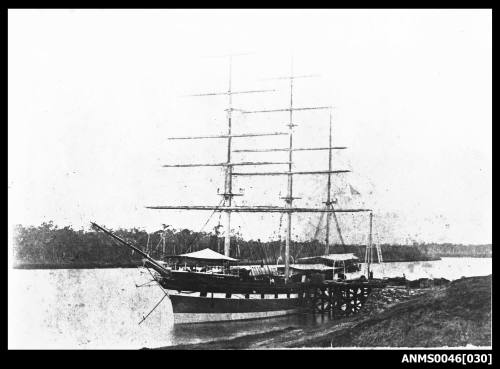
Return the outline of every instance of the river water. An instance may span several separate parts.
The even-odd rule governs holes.
[[[314,318],[308,315],[301,315],[253,321],[196,325],[174,326],[170,301],[166,298],[152,314],[142,323],[138,324],[164,295],[157,285],[136,288],[151,279],[149,273],[143,269],[115,269],[9,270],[9,301],[8,322],[9,348],[46,348],[121,349],[164,346],[185,343],[195,343],[221,338],[230,338],[251,333],[267,332],[273,329],[280,329],[292,325],[296,326],[320,324],[319,317]],[[409,279],[444,277],[451,280],[469,276],[487,275],[492,273],[492,258],[444,258],[436,261],[384,263],[371,265],[375,278],[405,276]]]

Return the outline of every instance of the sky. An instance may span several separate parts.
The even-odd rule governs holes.
[[[292,55],[294,73],[318,76],[295,81],[294,106],[333,106],[333,144],[349,148],[333,155],[333,168],[353,171],[334,177],[334,193],[341,207],[368,207],[374,211],[374,242],[408,243],[417,242],[492,243],[492,27],[490,10],[9,10],[8,24],[8,161],[9,224],[35,225],[52,220],[56,225],[88,229],[90,220],[111,227],[140,227],[152,232],[164,224],[195,230],[211,230],[220,220],[215,213],[203,229],[210,212],[146,210],[147,205],[216,205],[220,200],[216,189],[223,190],[222,168],[161,168],[163,164],[224,162],[225,140],[172,141],[168,137],[225,133],[227,100],[223,97],[192,97],[188,94],[228,90],[228,53],[244,54],[233,58],[232,89],[275,89],[268,93],[234,96],[234,106],[243,110],[285,108],[290,103],[287,81],[269,79],[290,74]],[[281,205],[286,191],[286,177],[235,178],[235,190],[245,193],[236,199],[236,205]],[[303,147],[328,145],[328,111],[296,112],[295,145]],[[246,238],[271,239],[285,232],[279,215],[233,215],[232,229]],[[233,123],[235,133],[284,131],[287,114],[236,114]],[[298,206],[320,206],[325,199],[326,177],[300,176],[293,183]],[[367,214],[338,215],[346,242],[365,243],[369,232]],[[311,214],[294,216],[293,235],[298,240],[324,236],[324,218]],[[327,169],[327,152],[296,152],[293,163],[297,170]],[[234,148],[287,147],[286,136],[255,139],[234,139]],[[239,160],[286,160],[285,153],[233,154]],[[281,165],[244,170],[284,170]],[[349,184],[361,194],[350,195]]]

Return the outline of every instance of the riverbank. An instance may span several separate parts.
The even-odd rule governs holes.
[[[491,275],[483,277],[475,277],[463,278],[438,287],[409,289],[394,287],[373,291],[359,315],[338,320],[326,320],[322,325],[314,327],[287,327],[277,331],[249,335],[228,340],[221,340],[204,343],[163,347],[160,349],[249,349],[318,347],[322,348],[339,347],[461,347],[469,345],[484,347],[491,346]]]
[[[472,257],[485,258],[492,257],[492,244],[478,245],[465,245],[443,244],[420,244],[415,246],[423,253],[429,256],[438,257]]]
[[[13,250],[18,269],[49,269],[118,268],[134,267],[142,261],[140,255],[131,253],[128,248],[120,246],[106,234],[95,230],[73,229],[69,226],[60,228],[51,221],[37,226],[24,226],[19,224],[14,227]],[[161,259],[163,255],[177,255],[207,248],[221,252],[222,238],[217,234],[202,232],[194,232],[188,229],[178,229],[164,228],[152,233],[137,228],[112,230],[116,235],[145,250],[154,258]],[[411,262],[439,260],[441,256],[475,256],[491,256],[491,245],[459,245],[451,244],[415,243],[411,245],[391,244],[380,244],[384,262]],[[261,264],[275,264],[281,259],[283,246],[280,240],[262,242],[261,240],[246,240],[239,237],[231,238],[230,256],[239,259],[241,263]],[[322,255],[325,249],[325,244],[317,240],[290,242],[290,254],[294,260],[303,257]],[[352,253],[364,261],[366,245],[346,245],[336,244],[331,246],[330,253]],[[374,253],[374,261],[378,261],[376,253]]]
[[[41,269],[98,269],[121,268],[135,268],[143,265],[141,261],[135,261],[133,262],[107,263],[97,262],[71,263],[72,262],[54,263],[17,263],[13,265],[13,269],[34,269],[32,270]],[[391,259],[384,259],[384,263],[408,262],[429,261],[433,261],[440,260],[444,257],[461,258],[468,257],[489,259],[492,256],[482,255],[469,255],[465,256],[459,255],[443,255],[441,256],[428,256],[417,258],[413,257],[407,258],[401,256]],[[254,261],[244,260],[239,263],[239,265],[251,265],[260,264],[260,260]]]
[[[89,269],[112,268],[134,268],[142,265],[142,261],[138,257],[132,261],[128,253],[127,257],[117,260],[109,259],[105,262],[100,260],[94,261],[95,260],[82,261],[62,260],[55,262],[32,262],[29,260],[19,260],[13,267],[16,269]],[[384,262],[407,262],[430,261],[440,260],[440,257],[434,256],[429,256],[421,252],[415,247],[411,246],[391,245],[382,245],[382,251]],[[365,246],[351,245],[343,246],[339,245],[334,248],[333,253],[351,253],[358,257],[359,261],[363,261],[365,253]],[[276,263],[273,258],[267,262],[263,259],[255,259],[241,258],[238,265],[252,265],[259,264],[264,261],[265,264],[275,265]],[[122,249],[116,248],[116,251],[123,251]],[[303,249],[308,249],[305,245]]]
[[[136,261],[138,262],[120,263],[18,263],[13,265],[13,269],[25,269],[29,270],[46,269],[99,269],[122,268],[136,268],[143,265],[142,261]]]

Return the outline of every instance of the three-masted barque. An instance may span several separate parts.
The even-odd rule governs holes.
[[[331,194],[332,175],[349,172],[349,170],[333,170],[332,165],[332,151],[347,148],[332,145],[332,106],[316,106],[298,107],[294,105],[294,80],[311,77],[307,75],[294,75],[293,70],[289,76],[277,78],[289,81],[289,106],[266,110],[247,110],[235,109],[232,102],[233,95],[271,92],[275,90],[232,90],[232,57],[229,57],[229,83],[227,91],[199,94],[194,96],[220,96],[228,98],[227,117],[227,133],[210,136],[171,137],[176,140],[189,140],[212,139],[225,140],[227,147],[226,161],[219,163],[179,164],[163,165],[170,168],[216,166],[225,168],[224,189],[220,205],[172,205],[148,206],[149,209],[223,212],[225,216],[224,256],[210,249],[200,250],[192,253],[177,255],[174,262],[167,263],[152,258],[142,250],[130,244],[94,223],[95,227],[107,233],[118,241],[132,248],[144,257],[146,267],[154,270],[154,278],[167,293],[171,301],[175,323],[209,322],[261,318],[285,315],[299,312],[307,308],[308,292],[318,273],[330,270],[329,279],[346,278],[346,261],[358,259],[354,256],[330,254],[330,223],[334,220],[342,244],[343,241],[336,213],[370,213],[370,233],[372,214],[370,209],[356,208],[340,209]],[[282,213],[286,219],[283,267],[266,265],[246,267],[237,265],[238,260],[230,257],[231,233],[231,214],[236,213]],[[326,213],[326,235],[323,267],[317,265],[291,263],[290,250],[293,216],[297,213]],[[238,206],[234,204],[233,197],[242,195],[234,192],[232,179],[237,176],[285,176],[287,180],[287,190],[283,206],[268,206],[264,205]],[[323,110],[329,115],[329,144],[315,147],[294,147],[295,113],[309,110]],[[236,110],[243,114],[289,113],[286,129],[281,132],[265,132],[233,133],[233,112]],[[294,206],[293,182],[296,176],[327,176],[326,194],[323,207],[310,207]],[[294,169],[294,153],[300,151],[323,151],[328,153],[328,169],[306,171]],[[250,148],[233,150],[233,140],[248,137],[275,136],[288,136],[288,148]],[[239,161],[234,158],[240,152],[273,152],[278,151],[287,152],[287,161]],[[247,172],[237,169],[246,166],[266,166],[269,165],[284,165],[286,169],[282,171],[269,171]]]

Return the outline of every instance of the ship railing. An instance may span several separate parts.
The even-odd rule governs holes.
[[[239,271],[237,270],[230,269],[219,266],[202,266],[194,265],[176,264],[172,264],[167,267],[173,271],[186,272],[193,272],[210,274],[229,275],[239,275]]]

